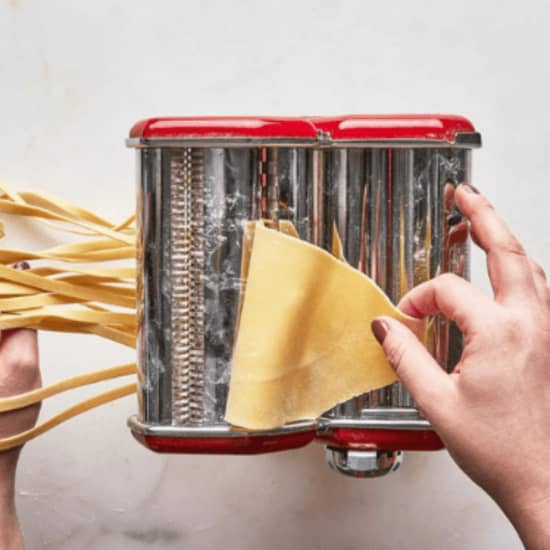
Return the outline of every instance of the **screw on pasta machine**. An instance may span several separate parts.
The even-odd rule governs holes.
[[[402,461],[403,452],[399,451],[369,450],[355,450],[326,447],[326,458],[328,463],[331,468],[345,475],[358,478],[369,478],[383,476],[398,469]]]

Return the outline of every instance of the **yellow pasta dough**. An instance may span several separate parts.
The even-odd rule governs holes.
[[[230,387],[225,417],[229,423],[247,429],[272,429],[297,420],[314,419],[330,408],[357,395],[391,384],[397,379],[382,350],[371,333],[370,324],[374,318],[382,315],[396,318],[406,323],[420,339],[424,339],[425,323],[404,315],[395,308],[380,288],[368,277],[320,248],[287,234],[269,229],[259,222],[255,226],[247,276],[246,289],[233,360]],[[335,238],[335,252],[340,256],[342,251]]]

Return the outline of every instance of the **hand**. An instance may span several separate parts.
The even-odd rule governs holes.
[[[0,343],[0,397],[23,393],[41,387],[41,377],[39,368],[37,338],[36,331],[27,329],[2,331]],[[19,550],[23,548],[23,541],[16,513],[14,500],[15,492],[15,477],[20,448],[16,448],[5,452],[0,452],[0,550]],[[39,404],[19,410],[0,414],[0,437],[6,437],[31,428],[35,425],[39,411]]]
[[[469,476],[493,497],[514,524],[526,546],[530,548],[550,548],[550,470],[547,455],[550,444],[550,295],[544,271],[527,256],[524,249],[486,199],[464,184],[454,193],[457,206],[470,221],[472,238],[487,254],[487,266],[494,294],[493,300],[463,279],[448,273],[415,287],[403,298],[399,306],[407,314],[418,317],[442,314],[456,323],[464,335],[465,346],[459,363],[451,374],[445,373],[412,333],[402,324],[387,317],[373,321],[373,329],[397,374],[444,443],[453,459]]]

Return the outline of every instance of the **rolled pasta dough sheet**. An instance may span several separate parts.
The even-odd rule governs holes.
[[[287,234],[270,229],[258,221],[253,228],[253,243],[249,259],[246,288],[237,339],[233,354],[230,386],[225,418],[232,425],[251,430],[273,429],[294,421],[316,418],[332,407],[353,397],[390,384],[397,380],[370,328],[371,321],[378,316],[390,316],[406,323],[422,341],[425,337],[426,326],[424,321],[408,317],[399,312],[379,287],[368,277],[320,248]]]

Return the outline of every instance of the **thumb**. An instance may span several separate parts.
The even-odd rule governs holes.
[[[388,317],[381,317],[374,320],[371,325],[372,332],[383,348],[388,360],[403,384],[428,420],[437,420],[444,412],[448,404],[447,397],[451,391],[452,385],[452,379],[442,369],[412,331],[403,324],[396,320]]]

